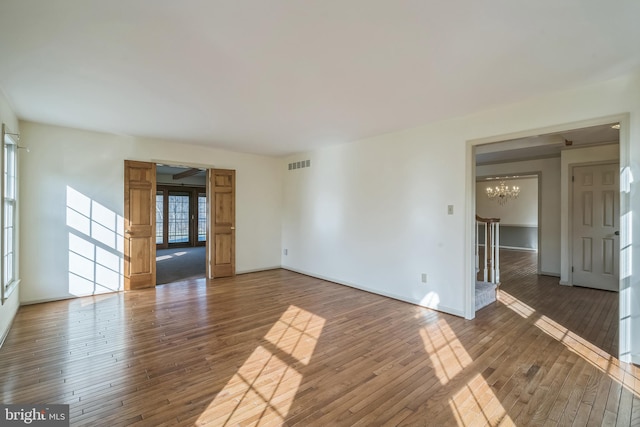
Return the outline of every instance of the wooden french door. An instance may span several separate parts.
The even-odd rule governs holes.
[[[620,192],[619,183],[619,165],[616,163],[574,167],[573,172],[572,261],[572,283],[575,285],[614,291],[619,291],[619,197]]]
[[[124,191],[125,195],[124,206],[125,235],[124,262],[125,291],[156,286],[156,235],[155,231],[156,203],[156,164],[136,161],[125,161]],[[208,220],[206,245],[207,261],[207,279],[235,276],[235,170],[211,169],[208,172],[207,200]]]
[[[211,169],[208,171],[209,213],[209,222],[207,244],[207,253],[208,257],[207,268],[207,278],[211,279],[215,278],[235,276],[235,170]]]
[[[156,258],[155,229],[156,165],[152,163],[125,160],[124,183],[124,219],[125,233],[124,238],[125,242],[124,249],[124,290],[130,290],[156,286]]]

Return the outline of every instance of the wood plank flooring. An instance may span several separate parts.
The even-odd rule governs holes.
[[[160,286],[156,288],[21,307],[0,354],[0,389],[3,403],[69,403],[72,425],[139,426],[179,425],[241,426],[256,425],[320,426],[561,425],[640,425],[640,369],[617,361],[618,320],[617,293],[557,285],[558,278],[535,275],[535,253],[504,251],[501,255],[502,281],[499,301],[479,311],[471,321],[279,269],[208,282],[201,280]]]

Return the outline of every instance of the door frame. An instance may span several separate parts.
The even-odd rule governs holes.
[[[573,243],[574,239],[573,219],[574,207],[573,198],[574,200],[574,187],[571,178],[574,174],[574,168],[578,167],[616,164],[620,170],[620,160],[617,161],[613,160],[607,160],[586,162],[572,163],[568,164],[569,180],[570,178],[568,196],[568,213],[567,224],[568,238],[567,242],[568,246],[568,281],[562,285],[575,286],[573,283],[573,277],[574,273],[571,268],[573,263],[574,247]],[[620,238],[618,238],[618,253],[620,257],[620,250],[621,252]],[[620,286],[620,273],[618,270],[618,285]],[[622,215],[619,213],[618,221],[622,221]],[[618,228],[621,228],[621,222],[618,223]]]
[[[152,164],[155,172],[158,164],[180,167],[189,167],[206,169],[208,175],[215,170],[221,168],[216,168],[210,165],[186,164],[177,165],[175,161],[157,160],[144,161],[138,160],[124,159],[123,164],[126,162],[134,162]],[[210,269],[212,251],[210,239],[210,221],[208,221],[207,234],[205,245],[205,253],[207,253],[205,278],[208,280],[213,279],[212,274],[212,270]],[[210,219],[211,218],[212,212],[212,205],[210,201],[210,191],[211,191],[208,178],[205,187],[205,192],[207,196],[207,213]],[[154,259],[156,250],[155,239],[156,234],[155,214],[153,217],[153,242],[152,249],[154,253]],[[154,201],[156,192],[155,188],[157,184],[157,177],[154,172]],[[155,211],[156,204],[154,202],[149,208]],[[234,255],[233,264],[233,271],[235,275],[235,257]],[[125,260],[125,263],[131,261]],[[123,182],[124,180],[124,173],[123,175]],[[234,240],[234,247],[235,245],[235,238]],[[152,285],[156,286],[157,284]]]
[[[465,168],[467,172],[465,191],[465,268],[467,272],[465,283],[465,302],[464,311],[466,320],[475,318],[475,211],[476,194],[475,189],[476,168],[475,157],[476,146],[513,139],[529,137],[544,134],[562,132],[586,127],[616,123],[620,123],[619,144],[619,166],[621,171],[620,188],[620,223],[621,227],[620,250],[620,268],[622,268],[623,262],[624,216],[631,211],[631,201],[630,192],[624,181],[624,175],[630,171],[630,152],[631,148],[630,137],[630,113],[621,113],[612,115],[516,132],[467,140],[465,150]],[[628,363],[639,363],[640,360],[633,360],[631,341],[631,301],[627,291],[631,288],[631,277],[626,277],[621,270],[619,277],[619,352],[618,356],[620,361]]]

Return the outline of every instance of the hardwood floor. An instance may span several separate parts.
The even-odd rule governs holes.
[[[617,361],[618,318],[617,293],[559,286],[556,278],[535,275],[529,252],[505,252],[501,256],[503,281],[499,301],[479,311],[475,320],[470,321],[283,270],[255,273],[205,283],[204,279],[115,294],[21,307],[0,354],[0,378],[3,403],[70,403],[71,425],[210,425],[387,426],[492,425],[640,425],[640,369]]]

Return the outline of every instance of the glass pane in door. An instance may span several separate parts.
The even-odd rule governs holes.
[[[206,202],[206,195],[201,192],[198,196],[198,242],[206,242],[206,226],[207,222],[206,207],[207,203]]]
[[[162,191],[158,191],[156,195],[156,244],[163,244],[164,228],[164,196]]]
[[[169,192],[168,211],[168,243],[188,243],[189,241],[189,193],[175,193]]]

